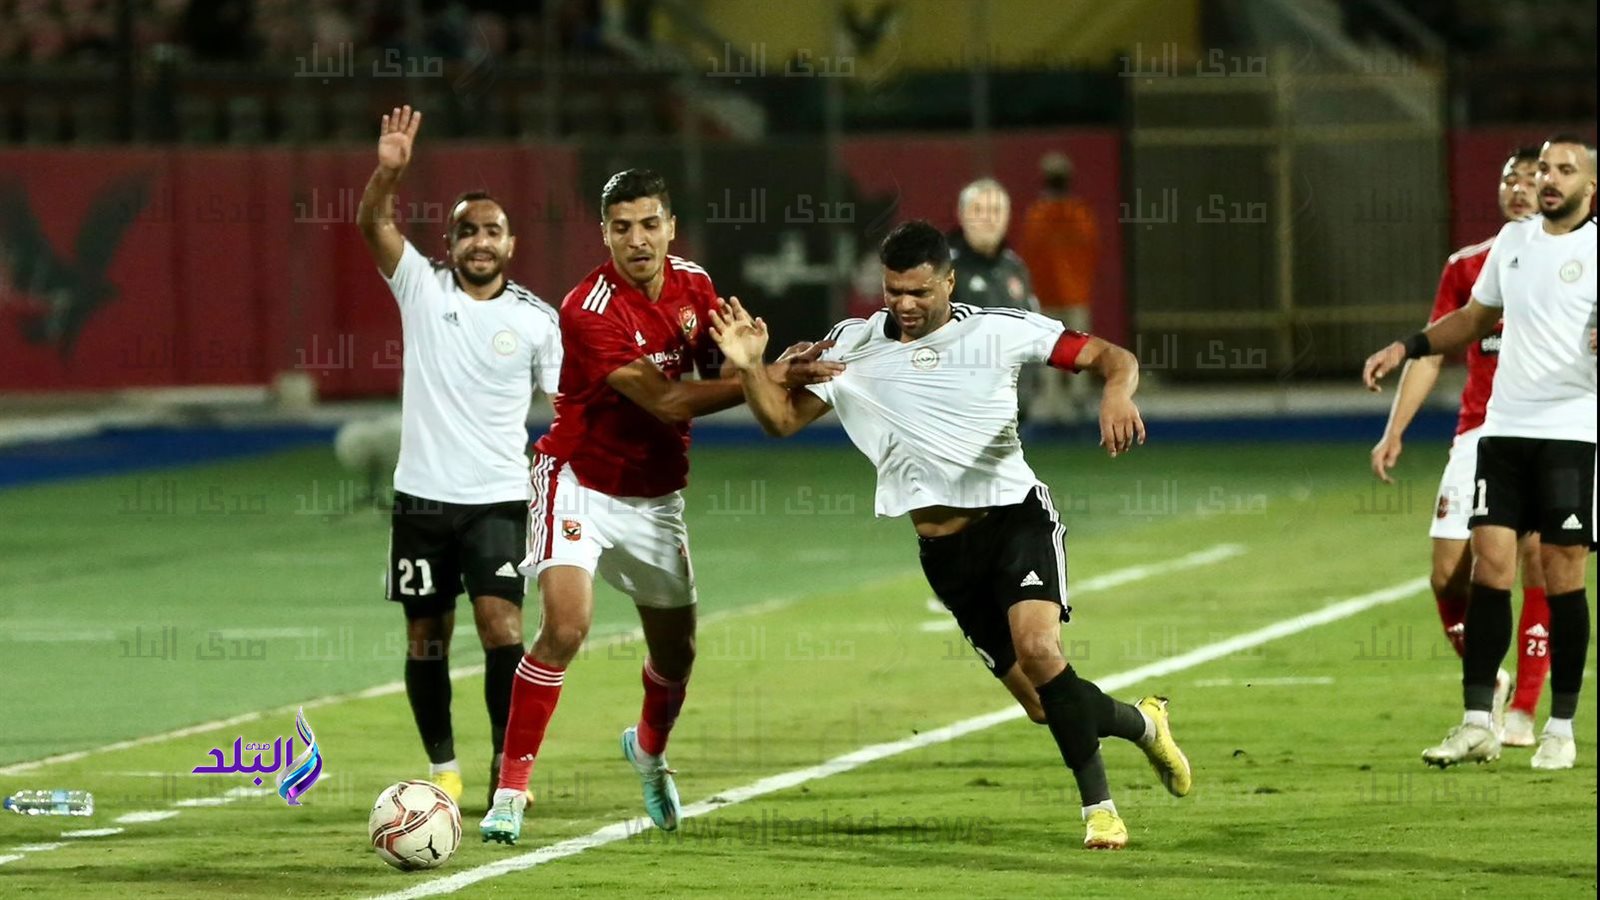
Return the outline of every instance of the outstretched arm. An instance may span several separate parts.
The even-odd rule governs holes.
[[[763,320],[751,318],[736,298],[730,298],[721,308],[712,312],[711,334],[738,375],[743,394],[757,420],[768,435],[782,437],[792,435],[827,412],[829,405],[811,392],[799,387],[787,388],[776,380],[770,368],[761,362],[769,335]],[[826,373],[819,373],[816,382],[826,381],[843,368],[832,363],[835,368]]]
[[[1377,392],[1381,390],[1378,382],[1408,359],[1415,359],[1437,354],[1453,354],[1463,351],[1473,342],[1490,333],[1502,315],[1502,308],[1483,305],[1475,297],[1465,306],[1438,319],[1422,331],[1403,342],[1397,341],[1370,356],[1365,363],[1363,373],[1364,384],[1370,391]]]
[[[1142,418],[1132,399],[1140,378],[1138,359],[1129,351],[1096,337],[1089,337],[1078,353],[1071,367],[1079,371],[1093,371],[1105,381],[1100,410],[1101,444],[1113,458],[1145,442],[1146,432]]]
[[[1375,475],[1386,483],[1392,483],[1388,470],[1396,465],[1403,448],[1402,440],[1404,433],[1436,383],[1443,361],[1443,356],[1434,355],[1405,362],[1400,376],[1395,397],[1383,435],[1371,451],[1371,466]]]
[[[394,221],[394,205],[397,186],[410,161],[414,141],[422,120],[422,113],[405,105],[382,117],[378,147],[378,164],[367,184],[357,212],[357,223],[382,274],[387,278],[392,278],[404,251],[404,238]]]

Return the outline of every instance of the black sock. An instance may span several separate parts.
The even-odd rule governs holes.
[[[438,764],[454,759],[453,735],[450,715],[451,685],[447,658],[431,658],[419,659],[407,658],[405,665],[405,679],[407,694],[425,750],[431,763]]]
[[[1490,711],[1493,705],[1493,695],[1497,672],[1509,649],[1512,635],[1511,591],[1491,588],[1474,582],[1470,587],[1470,597],[1465,625],[1462,676],[1464,704],[1467,710]]]
[[[1087,806],[1110,800],[1110,792],[1104,765],[1099,752],[1097,715],[1089,702],[1091,696],[1083,688],[1073,668],[1069,664],[1058,676],[1037,688],[1049,729],[1058,746],[1064,761],[1073,772],[1080,794],[1082,805]]]
[[[491,727],[493,752],[499,754],[503,749],[506,726],[509,716],[512,690],[516,670],[524,653],[523,646],[519,643],[485,650],[485,669],[484,694]]]
[[[1093,681],[1077,678],[1076,683],[1084,695],[1089,708],[1094,710],[1099,737],[1115,737],[1136,742],[1143,738],[1146,725],[1144,715],[1133,705],[1108,697]]]
[[[1585,589],[1547,597],[1550,615],[1549,637],[1551,702],[1550,713],[1552,718],[1571,719],[1575,716],[1590,636],[1590,619]]]

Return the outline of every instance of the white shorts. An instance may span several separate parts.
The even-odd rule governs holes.
[[[1482,426],[1458,434],[1452,444],[1437,496],[1432,524],[1429,533],[1431,538],[1436,539],[1465,541],[1470,539],[1469,523],[1476,475],[1478,441]]]
[[[570,467],[545,454],[535,453],[531,469],[532,499],[529,506],[528,553],[518,568],[523,575],[535,578],[547,568],[563,565],[580,566],[592,576],[597,573],[608,583],[643,607],[676,608],[694,605],[697,599],[681,491],[654,498],[615,497],[581,486]]]

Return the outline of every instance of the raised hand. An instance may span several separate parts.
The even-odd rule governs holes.
[[[422,113],[407,105],[395,109],[382,117],[378,147],[378,160],[380,168],[396,173],[403,172],[410,162],[413,144],[422,121]]]
[[[735,296],[721,302],[711,312],[710,334],[730,363],[741,370],[760,366],[769,336],[764,320],[751,317]]]

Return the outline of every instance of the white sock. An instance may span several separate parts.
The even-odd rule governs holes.
[[[1154,738],[1156,734],[1156,730],[1154,721],[1152,717],[1141,709],[1138,710],[1143,718],[1145,725],[1143,734],[1137,742],[1141,746],[1149,744]]]
[[[442,772],[454,772],[458,774],[461,772],[459,764],[456,759],[452,759],[443,763],[429,764],[429,775],[436,775]]]
[[[1492,728],[1492,720],[1490,711],[1480,710],[1466,710],[1462,721],[1464,725],[1475,725],[1487,729]]]
[[[1574,736],[1572,719],[1559,719],[1552,717],[1547,722],[1543,730],[1544,734],[1570,739]]]
[[[1082,807],[1082,816],[1085,822],[1094,811],[1104,809],[1116,816],[1116,808],[1113,801],[1108,799],[1108,800]]]

